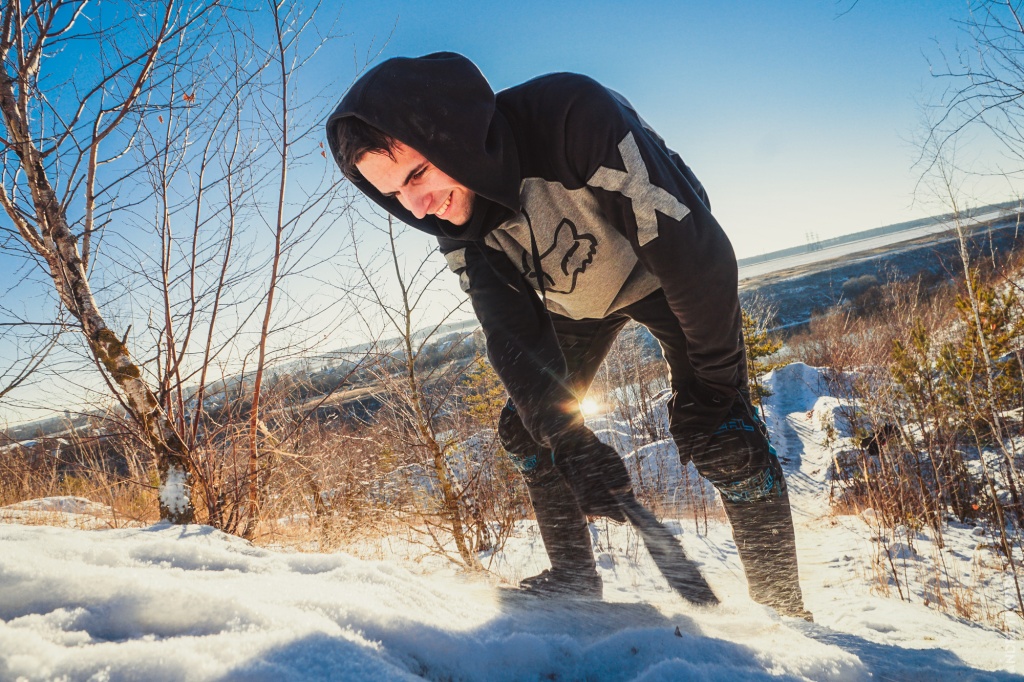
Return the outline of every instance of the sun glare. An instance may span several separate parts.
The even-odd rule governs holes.
[[[592,416],[598,414],[600,410],[600,405],[594,400],[590,398],[586,398],[581,402],[580,409],[584,416]]]

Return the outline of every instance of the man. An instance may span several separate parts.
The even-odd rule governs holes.
[[[442,252],[468,294],[486,337],[488,356],[511,397],[500,417],[499,437],[526,480],[552,569],[522,582],[521,588],[541,594],[602,595],[585,518],[589,514],[623,520],[622,501],[632,495],[629,475],[617,454],[585,427],[578,406],[617,334],[631,318],[646,326],[660,342],[671,372],[670,425],[684,464],[689,461],[720,490],[754,599],[788,614],[806,616],[799,587],[791,512],[781,468],[763,425],[750,407],[737,290],[736,260],[729,241],[710,212],[708,196],[694,174],[622,97],[584,76],[562,73],[540,77],[495,95],[475,65],[460,54],[440,53],[418,58],[392,58],[369,71],[353,85],[327,123],[327,136],[336,161],[357,187],[395,217],[436,237]]]

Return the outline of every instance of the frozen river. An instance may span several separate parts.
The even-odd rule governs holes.
[[[928,236],[952,231],[955,226],[953,221],[946,221],[849,242],[802,253],[795,254],[761,262],[744,265],[739,268],[739,280],[744,280],[783,270],[838,258]],[[1012,210],[999,209],[968,218],[968,225],[971,226],[1014,215]]]

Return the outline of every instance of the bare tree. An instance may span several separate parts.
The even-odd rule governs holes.
[[[266,477],[276,466],[275,462],[261,460],[259,435],[261,430],[261,389],[270,358],[270,337],[275,328],[273,319],[282,317],[275,307],[277,296],[288,293],[282,289],[285,278],[310,267],[308,256],[322,249],[322,239],[340,216],[336,199],[341,175],[323,172],[319,181],[305,186],[299,199],[289,198],[289,193],[297,193],[289,174],[298,160],[327,161],[322,138],[322,121],[326,112],[322,109],[309,116],[314,104],[334,103],[329,84],[320,83],[320,92],[298,94],[297,76],[312,63],[313,58],[329,39],[330,33],[317,30],[317,6],[307,8],[280,0],[267,0],[267,9],[273,20],[271,46],[258,54],[266,65],[266,77],[260,82],[264,95],[260,99],[271,142],[272,180],[276,186],[266,208],[259,211],[272,236],[273,245],[254,374],[248,434],[249,468],[247,524],[243,535],[251,538],[259,521],[259,511],[267,490]],[[310,318],[318,315],[303,304],[296,308]],[[289,327],[297,322],[297,315],[285,315]],[[320,254],[316,259],[323,264],[331,255]],[[342,200],[340,211],[349,205]],[[286,304],[300,303],[291,299]]]
[[[439,507],[420,514],[435,548],[444,552],[445,538],[434,533],[431,518],[441,518],[441,532],[452,537],[460,563],[468,569],[480,569],[470,530],[474,514],[474,505],[464,480],[454,469],[450,456],[458,440],[445,433],[444,410],[451,407],[450,397],[459,385],[465,367],[442,362],[431,368],[424,367],[424,351],[428,344],[436,341],[438,331],[458,309],[458,305],[450,306],[428,326],[425,332],[417,332],[427,309],[439,304],[427,297],[436,291],[435,283],[446,269],[435,257],[426,256],[413,260],[412,267],[406,268],[397,240],[398,235],[392,218],[388,216],[382,253],[370,258],[355,248],[356,275],[362,284],[350,287],[350,294],[355,300],[355,309],[370,330],[378,326],[373,317],[376,313],[383,317],[384,327],[395,341],[378,345],[377,377],[383,389],[383,408],[376,418],[380,440],[387,448],[404,450],[404,470],[410,473],[409,487],[427,492],[435,486]],[[388,295],[389,284],[397,289],[397,296]],[[386,267],[392,271],[389,276],[380,271]]]
[[[348,202],[320,144],[322,117],[337,90],[321,78],[297,98],[297,76],[337,30],[335,22],[312,22],[316,12],[287,1],[237,7],[215,1],[101,4],[81,0],[17,1],[5,4],[0,15],[0,50],[5,70],[0,82],[3,164],[0,201],[12,223],[23,261],[44,271],[62,307],[71,315],[108,387],[134,421],[142,444],[154,451],[161,479],[160,518],[183,523],[194,518],[193,492],[199,493],[212,521],[224,511],[219,465],[211,462],[219,447],[234,452],[230,409],[214,420],[204,407],[212,392],[245,408],[250,462],[240,480],[252,482],[232,523],[251,533],[258,518],[259,494],[272,467],[258,456],[265,372],[274,360],[296,355],[327,339],[340,316],[285,282],[309,283],[338,247],[326,245],[325,236]],[[287,180],[297,167],[305,173],[298,188]],[[39,365],[23,356],[16,372]],[[267,8],[272,23],[252,11]]]
[[[98,182],[101,169],[122,157],[131,147],[139,107],[145,105],[145,93],[160,65],[165,44],[188,35],[216,4],[147,3],[107,17],[85,18],[86,2],[55,0],[41,3],[7,2],[0,18],[0,55],[5,69],[0,82],[0,113],[3,119],[4,182],[0,183],[0,203],[28,246],[44,262],[63,306],[74,316],[93,354],[156,454],[161,478],[160,517],[177,523],[191,522],[194,512],[190,496],[190,466],[186,446],[161,409],[158,400],[129,353],[125,338],[109,328],[95,299],[87,272],[93,237],[97,230]],[[68,84],[74,100],[70,106],[59,106],[66,101],[51,95],[45,69],[53,55],[94,41],[101,31],[107,48],[101,52],[93,82]],[[77,220],[68,220],[73,207],[81,212]],[[80,228],[78,235],[71,230],[74,223]]]
[[[1021,207],[1019,184],[1024,167],[1024,6],[1019,0],[972,0],[961,26],[968,45],[935,71],[947,86],[928,113],[929,121],[920,148],[921,192],[938,198],[952,211],[964,281],[964,294],[957,302],[966,332],[959,356],[947,358],[947,367],[955,366],[952,383],[956,385],[946,398],[964,402],[956,407],[969,416],[965,421],[977,451],[1002,550],[1007,555],[1017,599],[1018,613],[1024,616],[1024,597],[1020,585],[1012,541],[1021,542],[1021,534],[1008,525],[1008,511],[1016,508],[1019,527],[1020,479],[1011,417],[998,399],[998,383],[1005,379],[1005,363],[993,349],[989,330],[997,328],[985,291],[980,287],[979,270],[971,255],[973,219],[965,203],[970,194],[966,181],[1004,183],[1008,191],[1017,196],[1018,227]],[[999,152],[998,160],[980,164],[973,156],[973,151],[988,144]],[[1002,455],[1002,471],[993,470],[985,460],[986,443]],[[1012,499],[1009,505],[997,495],[997,483],[1008,488]],[[1019,348],[1019,332],[1013,342]]]
[[[982,167],[958,168],[975,176],[1005,180],[1007,190],[1017,196],[1020,192],[1015,186],[1024,170],[1024,13],[1024,6],[1017,0],[970,0],[966,17],[959,22],[965,36],[967,46],[953,55],[943,55],[943,62],[932,67],[933,74],[947,86],[929,109],[927,126],[919,160],[923,178],[944,172],[934,166],[941,162],[948,166],[968,133],[973,135],[972,144],[989,142],[1003,153],[1001,160]]]
[[[267,11],[258,22],[234,15],[212,58],[230,67],[218,67],[205,60],[190,64],[174,78],[170,101],[185,100],[187,116],[156,118],[159,127],[150,133],[152,151],[143,155],[155,192],[153,224],[160,243],[160,260],[149,269],[155,308],[162,311],[152,324],[155,370],[163,405],[190,445],[199,473],[196,481],[211,524],[251,538],[256,533],[272,476],[278,468],[283,438],[270,427],[289,422],[287,403],[298,384],[285,369],[282,381],[266,381],[272,365],[314,351],[344,319],[341,297],[309,297],[310,279],[337,255],[340,246],[325,241],[350,202],[324,151],[321,128],[326,108],[334,103],[336,83],[306,74],[321,49],[337,36],[336,25],[318,15],[319,5],[308,7],[295,2],[265,2],[253,6]],[[234,373],[236,391],[210,386],[221,379],[210,366],[215,360],[221,367],[219,374]],[[221,406],[215,419],[204,409],[207,396]],[[298,170],[301,183],[290,179]]]

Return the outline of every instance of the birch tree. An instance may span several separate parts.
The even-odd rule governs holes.
[[[292,2],[251,2],[228,6],[218,0],[103,3],[86,0],[11,1],[0,10],[0,93],[2,174],[0,200],[25,261],[51,281],[58,305],[51,319],[65,311],[111,391],[134,422],[141,442],[154,453],[160,480],[160,517],[179,524],[194,520],[196,498],[206,507],[206,521],[252,534],[271,463],[260,457],[261,379],[273,360],[310,349],[342,316],[306,301],[285,282],[305,276],[337,251],[324,238],[347,205],[338,175],[320,145],[323,114],[340,90],[326,77],[299,96],[293,79],[338,31],[334,21],[313,22],[317,9]],[[241,477],[233,516],[224,513],[225,500],[202,410],[211,383],[233,373],[250,393],[235,397],[247,405],[249,468]],[[288,182],[297,166],[307,171],[300,188]],[[286,329],[291,338],[271,338]]]
[[[116,389],[156,455],[161,482],[160,517],[175,523],[189,523],[195,515],[190,496],[190,466],[188,453],[128,349],[125,337],[109,327],[94,297],[87,271],[103,195],[111,189],[98,184],[101,168],[123,156],[131,147],[139,107],[145,107],[147,89],[161,65],[162,49],[171,41],[189,35],[217,3],[125,3],[122,11],[106,17],[85,1],[61,0],[38,2],[11,0],[0,14],[0,55],[4,70],[0,82],[4,176],[0,189],[0,203],[19,234],[49,273],[62,306],[72,315],[91,352]],[[107,43],[98,60],[88,64],[89,79],[79,79],[79,72],[48,75],[46,68],[53,56],[94,42],[99,33]],[[66,78],[60,96],[50,88],[56,78]],[[95,10],[95,17],[87,16],[86,9]]]

